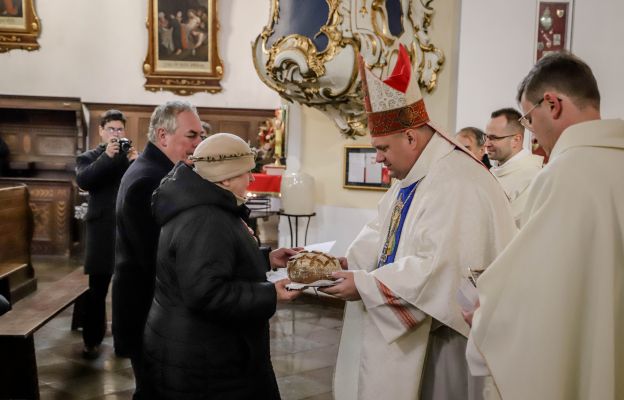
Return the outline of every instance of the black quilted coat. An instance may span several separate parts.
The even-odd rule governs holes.
[[[231,193],[203,179],[181,162],[169,174],[154,193],[152,206],[155,217],[162,227],[159,242],[155,294],[145,329],[144,342],[145,369],[149,384],[154,391],[154,399],[279,399],[279,394],[270,358],[268,320],[275,313],[276,295],[274,285],[266,281],[266,264],[255,240],[243,222],[249,213],[247,207],[237,206],[235,198]]]

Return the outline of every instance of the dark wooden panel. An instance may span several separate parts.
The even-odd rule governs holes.
[[[84,135],[85,125],[80,99],[16,96],[0,96],[0,135],[8,144],[10,151],[10,164],[13,169],[13,175],[26,176],[36,176],[39,170],[45,170],[68,171],[74,168],[76,155],[85,150],[85,139]]]
[[[14,186],[8,187],[0,187],[0,293],[13,303],[36,289],[36,283],[35,272],[31,264],[30,257],[32,234],[32,213],[29,204],[29,195],[26,185]]]
[[[30,195],[29,203],[32,210],[34,222],[34,230],[31,249],[32,254],[43,255],[61,255],[68,256],[72,247],[71,226],[73,215],[73,182],[65,180],[51,180],[32,178],[0,178],[0,185],[8,185],[20,182],[27,185]]]
[[[75,223],[73,219],[74,200],[77,196],[75,181],[75,157],[86,149],[86,125],[84,118],[82,102],[76,98],[39,97],[27,96],[0,96],[0,134],[9,146],[10,152],[8,178],[1,178],[8,183],[21,182],[27,184],[30,190],[30,203],[34,213],[35,222],[34,226],[35,236],[32,247],[33,254],[69,255],[74,243],[82,239],[72,227]]]
[[[227,132],[235,134],[249,141],[254,146],[258,146],[257,135],[261,123],[274,116],[274,110],[268,109],[238,109],[197,107],[198,113],[201,119],[211,124],[213,132]],[[98,130],[100,116],[107,110],[114,108],[123,112],[127,118],[126,131],[126,136],[133,141],[137,149],[142,150],[146,144],[150,118],[155,106],[149,105],[135,105],[92,103],[84,103],[89,111],[89,147],[91,148],[100,141]]]
[[[255,136],[250,130],[250,125],[251,125],[249,121],[221,121],[220,126],[220,131],[235,134],[241,137],[246,141],[249,141],[253,139],[250,135]]]

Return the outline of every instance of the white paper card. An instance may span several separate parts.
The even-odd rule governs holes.
[[[332,286],[342,281],[344,279],[342,278],[335,280],[320,280],[307,284],[292,282],[286,285],[286,288],[290,290],[301,290],[310,287],[325,287]]]
[[[273,270],[266,272],[267,280],[270,282],[274,283],[278,281],[283,279],[287,279],[288,277],[287,273],[286,268],[278,268],[277,270],[273,271]]]
[[[326,242],[312,244],[304,247],[304,250],[311,251],[320,251],[325,253],[329,253],[329,252],[333,247],[336,242],[335,239],[334,241],[330,241]]]
[[[460,306],[463,310],[467,312],[471,312],[475,310],[478,299],[478,292],[476,287],[466,278],[462,278],[457,292],[457,300]]]

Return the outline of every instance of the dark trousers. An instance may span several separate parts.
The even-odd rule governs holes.
[[[145,370],[143,357],[142,350],[136,353],[139,353],[130,357],[132,367],[135,378],[135,391],[133,395],[133,400],[142,400],[153,399],[153,394],[152,396],[151,391],[145,381]]]
[[[85,306],[83,324],[83,339],[85,346],[91,347],[100,345],[105,335],[107,326],[106,309],[106,299],[110,282],[113,274],[89,274],[89,288],[86,294]]]

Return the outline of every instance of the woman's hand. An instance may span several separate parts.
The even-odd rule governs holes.
[[[269,261],[272,268],[282,268],[286,267],[286,263],[290,258],[298,253],[304,249],[301,247],[297,247],[295,248],[282,248],[272,251],[269,255]]]
[[[287,284],[291,283],[289,279],[283,279],[275,282],[275,286],[277,294],[277,300],[283,302],[288,302],[293,300],[300,296],[302,292],[301,290],[289,290],[285,288]]]

